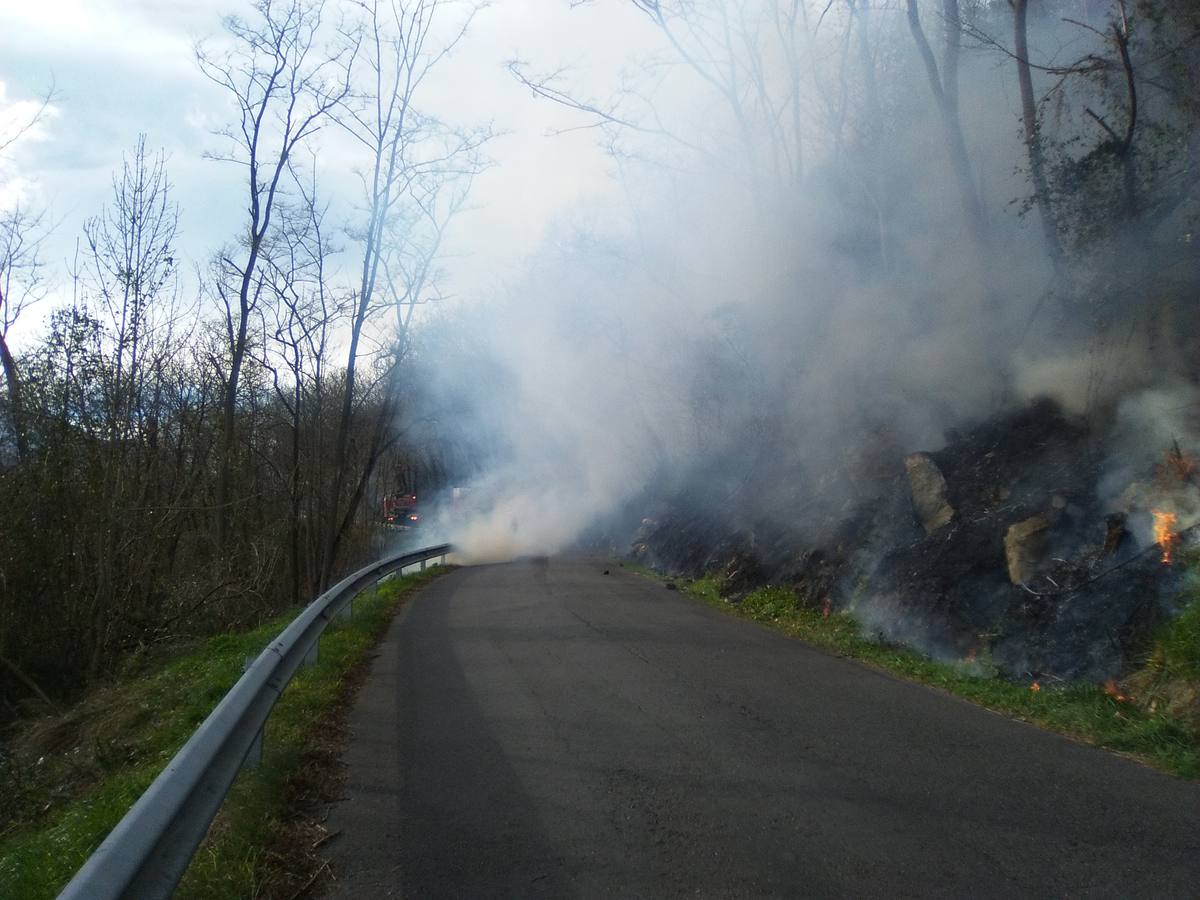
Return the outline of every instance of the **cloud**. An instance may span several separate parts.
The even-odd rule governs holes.
[[[43,144],[52,139],[51,122],[59,116],[61,111],[56,105],[46,105],[43,98],[10,98],[7,84],[0,80],[0,210],[10,209],[18,204],[30,201],[38,192],[36,181],[27,175],[21,161],[26,158],[34,145]]]
[[[52,51],[46,61],[82,61],[91,66],[101,61],[123,67],[181,74],[190,70],[190,39],[178,20],[170,14],[173,5],[143,2],[134,4],[99,0],[40,0],[40,2],[10,4],[0,15],[0,26],[8,37],[0,40],[11,52]],[[195,14],[205,9],[213,20],[220,6],[209,2],[194,3]]]

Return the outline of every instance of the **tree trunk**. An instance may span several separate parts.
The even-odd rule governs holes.
[[[1014,45],[1019,86],[1021,99],[1024,134],[1035,198],[1042,226],[1046,251],[1057,274],[1061,275],[1064,259],[1059,237],[1056,217],[1051,203],[1044,158],[1028,53],[1027,28],[1028,0],[1012,0],[1014,13]]]
[[[20,375],[14,358],[7,344],[4,334],[0,334],[0,358],[2,362],[8,393],[9,410],[19,461],[23,463],[27,460],[29,451]]]
[[[251,285],[259,254],[260,234],[258,223],[257,203],[251,227],[253,238],[246,267],[242,275],[238,298],[239,311],[236,334],[231,342],[231,355],[229,375],[224,393],[222,415],[222,449],[216,496],[217,528],[217,548],[222,553],[227,549],[231,517],[233,460],[236,443],[236,420],[237,394],[246,351],[249,313],[251,308],[250,295]],[[228,331],[234,336],[232,321]]]
[[[348,474],[350,436],[354,426],[354,395],[356,383],[358,346],[374,294],[382,252],[383,230],[393,201],[392,186],[397,168],[404,116],[392,139],[385,164],[383,143],[377,144],[375,150],[371,211],[364,253],[358,301],[352,323],[345,375],[344,393],[335,442],[334,466],[329,497],[328,522],[321,560],[319,589],[324,590],[332,583],[338,549],[345,527],[338,525],[338,510]],[[358,501],[354,498],[347,519],[351,521]]]
[[[295,382],[293,397],[293,406],[291,460],[291,470],[289,483],[290,507],[289,537],[291,587],[292,603],[298,605],[301,599],[300,543],[301,465],[301,437],[302,417],[301,413],[303,397],[299,365],[294,373]]]
[[[986,218],[974,182],[958,107],[958,59],[961,40],[960,23],[957,0],[943,0],[943,8],[946,19],[946,49],[943,67],[941,73],[920,21],[917,0],[907,0],[907,16],[910,29],[925,67],[930,85],[941,119],[946,147],[957,184],[967,225],[973,237],[981,246],[987,242]]]
[[[857,51],[863,79],[865,104],[868,123],[869,163],[870,169],[865,180],[875,206],[881,268],[886,272],[890,267],[890,215],[891,207],[889,185],[883,175],[885,150],[883,146],[883,113],[879,94],[875,63],[868,40],[869,3],[859,5],[852,0],[850,8],[857,23]]]

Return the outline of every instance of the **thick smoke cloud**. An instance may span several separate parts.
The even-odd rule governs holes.
[[[423,335],[427,412],[438,440],[476,448],[454,477],[466,491],[443,525],[468,562],[560,551],[592,529],[649,511],[655,499],[682,495],[738,530],[769,522],[804,540],[819,541],[871,494],[871,481],[898,468],[905,453],[941,447],[947,429],[1047,394],[1085,415],[1156,380],[1154,356],[1140,338],[1125,342],[1115,357],[1090,326],[1066,327],[1058,301],[1047,296],[1053,277],[1032,216],[1020,216],[1018,200],[1029,194],[1014,77],[1003,56],[977,49],[964,55],[960,86],[964,128],[989,217],[986,249],[967,231],[928,82],[899,11],[876,15],[867,36],[878,82],[879,119],[871,120],[862,76],[846,43],[849,21],[832,15],[810,41],[813,71],[803,92],[804,173],[784,180],[763,163],[780,139],[760,122],[749,136],[702,80],[673,73],[651,100],[676,139],[657,142],[617,127],[613,177],[621,180],[627,202],[580,210],[553,229],[521,280],[442,315]]]

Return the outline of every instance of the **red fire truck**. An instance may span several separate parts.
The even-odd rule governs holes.
[[[413,493],[386,495],[383,499],[383,524],[396,528],[408,529],[418,527],[421,516],[417,510],[417,495]]]

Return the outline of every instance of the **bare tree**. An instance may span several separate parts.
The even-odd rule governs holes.
[[[376,423],[358,464],[358,477],[351,475],[351,439],[357,428],[358,379],[363,340],[370,320],[399,293],[412,299],[414,290],[422,290],[440,239],[417,254],[424,262],[420,284],[411,283],[399,288],[391,281],[405,252],[419,245],[403,226],[415,224],[405,213],[441,194],[449,185],[472,176],[482,165],[478,151],[491,136],[489,128],[459,134],[418,110],[418,96],[429,75],[460,41],[473,19],[475,6],[438,32],[447,4],[440,0],[382,3],[378,0],[362,0],[360,27],[347,31],[348,44],[360,50],[355,57],[363,89],[345,98],[341,124],[367,154],[368,162],[362,174],[366,223],[354,233],[361,245],[361,263],[349,321],[349,340],[327,505],[321,567],[321,584],[331,581],[340,546],[355,519],[364,488],[381,454],[387,423]],[[380,408],[391,414],[396,386],[389,375]],[[385,353],[398,363],[400,334],[385,342]]]
[[[4,373],[10,423],[19,460],[24,461],[28,457],[29,448],[20,372],[8,341],[8,335],[24,307],[40,298],[39,288],[42,282],[42,265],[39,256],[40,246],[47,233],[45,211],[33,212],[18,202],[12,209],[0,213],[0,360]],[[0,157],[40,124],[47,116],[56,93],[53,84],[26,116],[0,133]]]
[[[177,269],[175,243],[179,217],[178,207],[170,199],[170,187],[165,168],[165,156],[161,151],[152,157],[147,151],[145,135],[140,135],[133,154],[124,158],[120,177],[113,177],[113,203],[102,214],[89,220],[84,227],[96,293],[106,312],[112,341],[113,369],[110,397],[111,440],[117,441],[142,422],[143,414],[139,402],[144,374],[144,346],[152,320],[154,303],[165,295],[172,299]]]
[[[304,178],[292,172],[300,202],[283,207],[279,245],[268,260],[270,285],[277,301],[262,316],[261,364],[270,372],[273,391],[285,418],[289,450],[283,470],[268,462],[286,485],[288,504],[288,549],[291,602],[300,603],[305,589],[316,590],[315,553],[307,552],[303,533],[306,456],[311,474],[308,485],[322,483],[322,397],[326,388],[324,367],[329,347],[329,332],[344,312],[331,295],[326,267],[328,256],[335,251],[325,235],[326,207],[317,204],[315,171]],[[310,509],[309,523],[318,518]]]
[[[53,84],[34,102],[33,108],[15,122],[8,125],[5,130],[0,131],[0,156],[2,156],[21,139],[26,136],[50,115],[52,105],[57,95],[57,88]]]
[[[1034,92],[1028,44],[1028,0],[1009,0],[1013,10],[1014,28],[1014,52],[1021,102],[1024,136],[1031,179],[1042,228],[1047,255],[1058,272],[1062,271],[1064,259],[1056,217],[1051,199],[1038,108]]]
[[[735,166],[725,160],[721,166],[747,179],[763,200],[769,201],[798,188],[805,172],[805,132],[812,115],[806,100],[815,96],[825,105],[824,114],[839,117],[844,111],[821,88],[823,80],[812,48],[817,23],[810,20],[808,5],[798,0],[771,0],[767,3],[671,0],[631,0],[632,4],[659,31],[674,55],[675,63],[705,83],[731,121],[738,152]],[[653,104],[628,87],[613,101],[586,100],[559,84],[561,71],[538,75],[531,74],[524,62],[510,61],[508,71],[536,95],[587,115],[593,122],[667,139],[686,150],[700,153],[711,163],[720,161],[712,148],[682,135],[678,129],[666,124]],[[640,114],[625,109],[633,99],[642,101]]]
[[[111,203],[83,226],[88,249],[79,305],[95,324],[97,372],[80,391],[93,391],[94,440],[85,442],[90,481],[97,496],[88,509],[91,527],[80,527],[80,553],[90,564],[88,623],[89,677],[97,676],[113,648],[112,632],[128,617],[148,623],[158,621],[163,595],[154,589],[161,574],[161,548],[168,537],[162,526],[166,520],[158,440],[161,421],[162,374],[172,347],[173,308],[176,297],[176,240],[179,212],[173,201],[163,153],[150,154],[143,134],[113,178]]]
[[[33,213],[19,204],[0,215],[0,357],[5,377],[9,418],[19,461],[25,461],[29,455],[28,425],[22,387],[22,377],[8,341],[9,332],[27,306],[42,297],[43,271],[40,250],[46,231],[44,212]]]
[[[986,219],[982,203],[976,187],[961,121],[958,85],[962,35],[962,23],[957,0],[941,0],[944,43],[942,59],[939,66],[921,23],[918,0],[906,0],[908,25],[926,71],[928,81],[940,118],[948,156],[957,184],[966,223],[976,241],[981,243],[986,240]]]
[[[216,157],[246,167],[249,216],[237,261],[227,254],[223,261],[233,277],[231,285],[219,278],[215,284],[224,310],[228,355],[223,402],[223,437],[216,495],[218,547],[227,545],[233,462],[236,446],[236,417],[239,383],[247,351],[248,330],[262,291],[259,266],[288,163],[300,146],[319,130],[349,91],[347,57],[356,50],[352,45],[332,52],[323,48],[323,3],[303,0],[257,0],[254,6],[257,21],[251,23],[230,15],[224,25],[234,47],[219,57],[198,45],[196,59],[204,75],[227,91],[238,111],[238,124],[221,132],[230,141],[229,151]]]
[[[1061,274],[1066,264],[1065,241],[1069,243],[1073,232],[1093,234],[1106,228],[1095,216],[1097,199],[1107,209],[1103,218],[1117,226],[1142,214],[1145,199],[1136,151],[1139,134],[1146,132],[1138,83],[1143,82],[1176,103],[1170,67],[1196,39],[1183,22],[1169,28],[1149,14],[1145,23],[1151,35],[1159,35],[1159,43],[1141,61],[1167,77],[1139,76],[1135,59],[1135,16],[1146,14],[1152,7],[1126,4],[1125,0],[1115,0],[1102,17],[1098,8],[1081,19],[1063,17],[1060,23],[1078,31],[1074,41],[1084,44],[1084,54],[1067,62],[1034,62],[1028,43],[1029,0],[1009,0],[1013,13],[1014,38],[1012,48],[977,26],[966,26],[965,33],[984,46],[1014,60],[1021,100],[1023,128],[1034,202],[1039,210],[1047,252]],[[1118,179],[1104,175],[1102,180],[1119,187],[1117,203],[1102,200],[1110,191],[1055,188],[1055,180],[1077,182],[1098,176],[1113,163]],[[1056,111],[1058,135],[1048,135],[1039,110],[1052,102]],[[1034,72],[1052,77],[1049,87],[1040,98],[1034,90]],[[1098,141],[1081,131],[1070,113],[1100,132]],[[1187,192],[1171,191],[1172,202],[1181,201]],[[1091,213],[1072,212],[1081,202]],[[1160,135],[1173,130],[1168,125]]]

